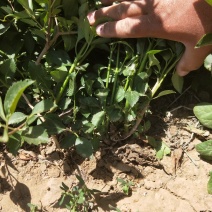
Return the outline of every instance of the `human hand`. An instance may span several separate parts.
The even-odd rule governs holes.
[[[178,63],[176,69],[177,73],[181,76],[184,76],[193,70],[197,69],[202,65],[205,58],[212,50],[212,45],[194,49],[195,46],[200,39],[204,34],[212,32],[212,8],[203,0],[134,0],[123,1],[123,2],[102,8],[88,14],[88,19],[91,25],[98,23],[98,21],[105,17],[111,19],[111,21],[98,25],[96,31],[99,36],[106,37],[132,38],[151,37],[167,39],[182,42],[185,46],[185,51],[181,59]],[[111,4],[116,0],[102,0],[102,3],[109,5]]]

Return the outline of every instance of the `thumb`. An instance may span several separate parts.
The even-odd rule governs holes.
[[[185,45],[185,51],[182,57],[178,63],[176,69],[177,74],[180,76],[184,76],[188,74],[189,72],[197,69],[203,64],[204,60],[208,54],[212,51],[212,46],[208,46],[199,48],[194,48],[194,46],[192,45]]]

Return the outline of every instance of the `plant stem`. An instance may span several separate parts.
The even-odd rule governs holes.
[[[114,98],[117,85],[118,76],[119,72],[119,64],[120,50],[120,44],[118,44],[118,49],[116,61],[115,76],[114,82],[113,85],[112,95],[110,104],[112,105],[114,102]]]
[[[153,40],[152,42],[151,40],[150,42],[147,49],[145,54],[141,62],[141,64],[137,73],[139,73],[143,72],[144,69],[148,58],[148,56],[147,52],[151,50],[154,44]]]

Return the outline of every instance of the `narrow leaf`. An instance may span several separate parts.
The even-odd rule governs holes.
[[[209,34],[204,35],[198,42],[195,47],[198,48],[203,46],[212,45],[212,33],[207,33]]]
[[[182,93],[183,86],[184,82],[184,78],[179,76],[176,72],[172,75],[172,83],[175,89],[180,93]]]
[[[0,116],[2,119],[2,120],[6,121],[6,119],[5,115],[2,101],[1,96],[0,99]]]
[[[163,96],[170,94],[177,93],[175,91],[171,90],[165,90],[161,92],[155,97],[153,98],[155,99],[160,97]]]

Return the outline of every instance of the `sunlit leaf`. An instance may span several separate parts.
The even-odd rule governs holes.
[[[16,124],[17,124],[25,120],[27,116],[28,115],[26,115],[21,112],[14,112],[10,117],[8,123],[9,125]]]
[[[211,129],[212,129],[212,104],[208,103],[202,103],[200,104],[196,106],[195,106],[193,110],[196,117],[198,118],[202,125],[203,125]]]
[[[205,35],[198,41],[197,45],[196,43],[196,48],[202,47],[203,46],[212,45],[212,33],[210,33]]]
[[[39,126],[35,126],[33,127],[29,127],[22,135],[23,139],[29,144],[40,145],[38,144],[47,143],[49,141],[49,137],[47,131],[43,127]]]
[[[31,115],[36,114],[37,114],[41,113],[46,112],[55,107],[56,107],[55,103],[50,99],[46,99],[44,100],[43,100],[35,105],[32,111]]]
[[[196,145],[196,149],[198,153],[199,153],[201,157],[207,160],[212,160],[212,140],[207,140],[209,141],[205,141],[201,143]]]
[[[94,126],[99,127],[100,123],[101,125],[104,119],[105,113],[105,111],[101,111],[97,113],[93,115],[93,116],[91,121]]]
[[[19,100],[25,89],[33,83],[34,83],[34,81],[25,79],[27,80],[21,81],[19,81],[13,84],[8,90],[5,97],[4,104],[4,108],[6,115],[7,116],[13,114],[15,110]]]
[[[210,54],[205,58],[204,63],[204,67],[208,70],[212,72],[212,54]]]
[[[127,101],[130,105],[132,107],[138,102],[139,98],[139,96],[140,96],[138,92],[134,91],[128,91],[125,93],[125,97]]]

